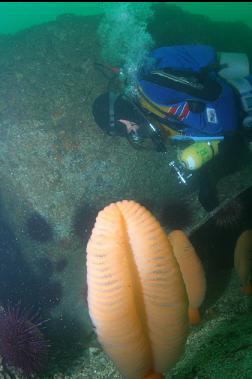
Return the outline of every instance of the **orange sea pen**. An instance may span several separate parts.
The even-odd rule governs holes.
[[[245,230],[239,237],[236,243],[234,255],[234,266],[237,273],[242,283],[243,287],[243,293],[247,295],[251,295],[252,293],[251,279],[252,265],[252,230]]]
[[[123,375],[129,379],[159,379],[163,378],[161,373],[174,366],[183,351],[187,335],[188,319],[188,303],[186,291],[180,270],[165,232],[153,215],[142,206],[134,202],[127,200],[111,204],[99,213],[87,247],[87,266],[88,300],[89,312],[99,340],[107,353],[113,360]]]
[[[175,230],[168,235],[170,241],[172,245],[175,256],[179,264],[185,284],[189,300],[189,311],[188,309],[190,323],[193,325],[197,325],[200,321],[200,317],[199,308],[202,303],[203,302],[206,290],[206,283],[204,270],[201,262],[195,251],[195,250],[185,233],[179,230]]]

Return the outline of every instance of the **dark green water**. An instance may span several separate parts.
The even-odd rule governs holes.
[[[68,13],[72,13],[80,15],[89,15],[102,13],[104,9],[109,3],[101,2],[87,2],[83,3],[79,2],[39,2],[41,3],[33,2],[2,2],[0,5],[0,33],[14,33],[25,28],[38,24],[53,20],[60,14]],[[197,14],[208,15],[213,21],[242,21],[252,28],[251,10],[252,12],[252,4],[248,2],[217,2],[213,3],[209,2],[166,2],[171,4],[175,4],[187,11]],[[115,2],[113,6],[117,7],[117,2]]]

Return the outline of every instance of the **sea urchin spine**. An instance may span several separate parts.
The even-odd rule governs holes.
[[[22,372],[25,376],[30,378],[42,370],[46,357],[47,357],[48,343],[45,339],[40,329],[41,325],[45,322],[38,322],[38,318],[37,314],[31,316],[31,312],[23,310],[18,306],[13,308],[1,309],[0,312],[0,354],[2,357],[4,363]]]

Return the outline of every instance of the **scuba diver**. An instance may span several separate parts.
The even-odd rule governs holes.
[[[170,142],[174,141],[178,144],[190,143],[188,147],[180,151],[177,159],[172,160],[169,164],[176,174],[180,183],[186,184],[192,175],[193,170],[198,172],[199,200],[202,206],[209,212],[219,205],[216,184],[222,174],[218,170],[231,164],[240,154],[244,145],[244,130],[251,141],[252,121],[252,80],[249,74],[249,66],[247,56],[243,54],[222,53],[218,55],[213,47],[204,45],[183,45],[158,48],[151,53],[149,63],[140,68],[137,74],[137,96],[129,96],[123,91],[119,93],[110,90],[96,98],[93,104],[93,114],[96,124],[110,135],[117,135],[126,137],[135,148],[143,147],[146,141],[151,141],[156,151],[161,152],[166,152]]]

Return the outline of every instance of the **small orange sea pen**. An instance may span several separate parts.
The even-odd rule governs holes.
[[[243,286],[242,292],[247,295],[251,295],[252,293],[251,277],[252,271],[252,230],[245,230],[239,237],[236,243],[234,255],[234,266]]]
[[[171,232],[168,236],[173,248],[174,253],[177,260],[179,264],[185,284],[189,300],[189,308],[188,312],[189,316],[189,320],[192,325],[196,325],[200,323],[200,317],[199,308],[203,301],[205,296],[206,288],[206,283],[204,270],[201,262],[195,251],[195,250],[185,233],[179,230],[176,230]]]
[[[104,349],[127,379],[159,379],[163,378],[162,372],[174,366],[183,352],[188,330],[188,301],[185,287],[182,276],[167,235],[153,215],[142,206],[133,201],[124,201],[112,203],[99,213],[87,247],[87,266],[88,300],[89,312],[99,340]]]

